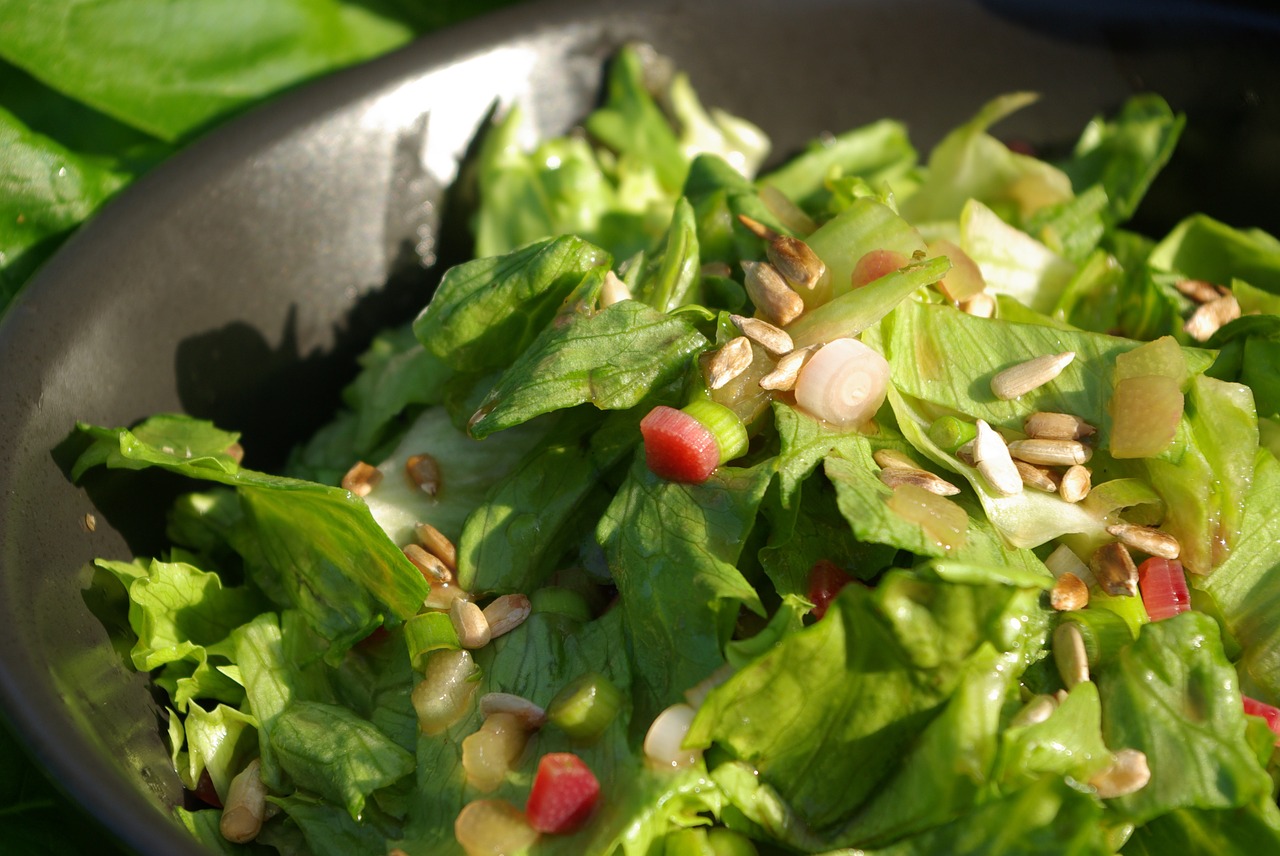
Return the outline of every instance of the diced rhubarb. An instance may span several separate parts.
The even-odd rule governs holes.
[[[1139,585],[1144,606],[1151,620],[1160,621],[1191,609],[1189,589],[1180,561],[1151,556],[1139,566]]]
[[[207,768],[202,771],[193,794],[197,798],[206,804],[218,808],[223,808],[223,803],[217,792],[208,769]]]
[[[657,476],[673,481],[695,484],[705,482],[720,463],[720,449],[714,434],[691,415],[664,405],[659,405],[649,412],[640,423],[648,468]]]
[[[582,760],[572,753],[549,753],[540,759],[526,807],[526,817],[531,827],[539,832],[557,834],[573,832],[586,822],[598,801],[600,790],[598,780]]]
[[[908,263],[908,258],[901,253],[892,250],[876,249],[868,252],[859,258],[852,272],[851,279],[852,286],[855,290],[880,278],[896,271]]]
[[[823,619],[832,601],[843,588],[854,581],[853,577],[829,560],[821,559],[813,565],[809,574],[808,598],[814,605],[812,613],[816,619]]]
[[[1280,745],[1280,708],[1257,700],[1247,696],[1242,696],[1244,712],[1249,715],[1261,717],[1266,720],[1268,726],[1277,736],[1277,745]]]

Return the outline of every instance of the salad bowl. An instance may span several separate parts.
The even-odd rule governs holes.
[[[1273,154],[1280,142],[1280,21],[1239,6],[1029,3],[711,0],[704,3],[571,1],[530,4],[431,37],[395,54],[290,94],[197,142],[114,200],[41,271],[0,322],[0,431],[9,449],[0,461],[0,699],[6,720],[66,792],[130,847],[145,856],[205,853],[170,816],[185,797],[165,743],[163,705],[127,658],[125,603],[94,582],[94,558],[154,554],[162,544],[164,510],[179,488],[168,476],[95,472],[76,485],[67,476],[77,451],[74,424],[129,425],[155,412],[184,412],[244,432],[254,468],[269,470],[334,411],[359,354],[379,328],[409,320],[428,300],[444,266],[469,258],[467,160],[477,133],[496,105],[523,104],[532,135],[562,134],[598,102],[606,61],[623,43],[648,42],[687,71],[703,100],[761,124],[781,157],[819,136],[888,116],[903,119],[920,145],[930,145],[991,97],[1013,89],[1038,91],[1043,100],[1001,125],[1001,135],[1047,149],[1069,145],[1086,121],[1138,91],[1158,92],[1189,118],[1182,148],[1152,190],[1135,227],[1158,235],[1191,210],[1280,232],[1280,173]]]

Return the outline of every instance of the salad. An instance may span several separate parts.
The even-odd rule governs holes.
[[[1047,160],[1000,141],[990,130],[1034,95],[1000,96],[921,158],[900,122],[886,119],[821,141],[763,176],[769,140],[750,122],[701,105],[688,79],[645,47],[627,47],[613,61],[603,102],[574,133],[522,149],[518,106],[487,128],[479,155],[475,259],[451,268],[418,318],[375,339],[333,422],[296,448],[284,475],[255,471],[237,432],[178,414],[160,414],[130,428],[80,425],[85,447],[73,470],[159,467],[201,482],[171,509],[165,555],[97,563],[127,588],[133,664],[167,695],[173,763],[191,796],[176,816],[214,852],[303,854],[826,854],[1268,852],[1280,846],[1275,750],[1280,729],[1280,385],[1280,240],[1194,214],[1157,240],[1123,228],[1178,140],[1184,119],[1148,93],[1089,123],[1072,149]]]

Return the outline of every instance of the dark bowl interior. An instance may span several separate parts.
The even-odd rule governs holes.
[[[167,815],[183,798],[161,735],[162,708],[119,652],[124,609],[91,585],[91,560],[159,550],[164,504],[181,485],[163,476],[111,473],[74,485],[63,475],[75,420],[122,426],[157,411],[183,410],[245,432],[252,467],[268,468],[333,409],[356,355],[379,326],[411,317],[428,296],[442,266],[466,254],[465,195],[445,192],[491,103],[523,100],[539,133],[564,131],[596,102],[605,59],[626,39],[649,40],[689,72],[703,99],[758,122],[771,134],[779,157],[817,136],[889,115],[905,119],[922,151],[991,96],[1014,89],[1039,90],[1044,100],[1000,126],[999,134],[1047,145],[1070,143],[1088,118],[1142,89],[1160,92],[1190,118],[1183,146],[1149,198],[1139,227],[1156,234],[1195,208],[1240,225],[1279,231],[1280,67],[1277,20],[1244,8],[1186,4],[977,3],[936,0],[708,0],[631,2],[530,4],[431,38],[389,57],[288,95],[204,139],[133,186],[82,230],[33,282],[0,324],[0,432],[9,450],[0,463],[0,700],[10,725],[71,795],[139,853],[169,856],[202,852]]]

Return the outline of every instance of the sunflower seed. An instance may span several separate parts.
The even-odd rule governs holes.
[[[781,356],[794,350],[794,344],[791,338],[786,332],[764,320],[736,315],[730,315],[731,322],[748,338],[760,345],[775,356]]]
[[[1028,416],[1024,422],[1024,432],[1033,439],[1079,440],[1094,434],[1096,429],[1078,417],[1070,414],[1050,412],[1036,412]]]
[[[1050,603],[1053,609],[1060,611],[1073,611],[1081,609],[1088,605],[1089,599],[1089,590],[1087,584],[1073,573],[1068,572],[1059,577],[1050,593]]]
[[[1065,502],[1076,503],[1082,501],[1089,493],[1091,489],[1091,470],[1081,465],[1073,465],[1062,475],[1059,487],[1059,495]]]
[[[456,584],[448,583],[432,583],[430,592],[424,602],[424,606],[430,609],[448,610],[456,600],[470,600],[470,594]]]
[[[449,606],[449,617],[463,649],[474,649],[482,647],[490,642],[491,634],[490,625],[483,612],[476,604],[466,600],[456,599]]]
[[[529,598],[522,594],[507,594],[497,598],[484,608],[484,613],[489,623],[491,638],[496,638],[509,632],[519,626],[531,614],[531,604]]]
[[[608,271],[605,276],[604,282],[599,293],[598,305],[603,308],[631,298],[632,294],[627,284],[612,271]]]
[[[976,317],[985,318],[994,318],[996,311],[996,302],[993,296],[985,292],[980,292],[959,303],[959,309],[966,314]]]
[[[713,354],[707,365],[706,383],[712,390],[721,388],[739,375],[749,367],[753,359],[753,352],[750,340],[743,335],[731,340]]]
[[[769,260],[787,281],[805,289],[812,290],[826,271],[826,266],[806,243],[794,237],[779,235],[771,240],[765,249]]]
[[[1024,484],[1010,455],[1010,451],[1003,438],[982,419],[976,421],[977,435],[973,442],[972,455],[976,466],[980,473],[997,493],[1006,496],[1021,494]]]
[[[1240,317],[1241,311],[1239,304],[1233,295],[1227,295],[1203,304],[1197,308],[1184,325],[1184,331],[1196,341],[1205,342],[1225,324]]]
[[[364,461],[359,461],[350,468],[343,478],[341,484],[342,488],[360,497],[368,496],[372,490],[383,478],[383,473]]]
[[[449,584],[453,582],[452,571],[441,558],[417,544],[409,544],[404,547],[402,551],[407,559],[414,565],[433,586],[440,584]]]
[[[1058,482],[1059,476],[1050,470],[1014,458],[1014,464],[1024,485],[1049,493],[1057,492],[1059,486]]]
[[[451,572],[456,570],[457,566],[456,555],[456,548],[450,539],[429,523],[422,522],[417,524],[415,528],[415,534],[420,544],[429,552],[439,559]]]
[[[260,777],[260,760],[255,758],[238,774],[231,781],[220,819],[220,832],[227,841],[239,844],[247,843],[255,839],[261,830],[265,818],[266,800],[266,788]]]
[[[1088,783],[1095,788],[1099,798],[1110,799],[1131,794],[1140,790],[1149,782],[1151,774],[1146,755],[1139,750],[1127,748],[1115,752],[1115,759],[1111,766],[1091,778]]]
[[[1001,371],[993,377],[990,384],[993,394],[1003,400],[1013,400],[1055,379],[1075,358],[1075,353],[1069,351],[1058,354],[1041,356]]]
[[[509,714],[515,717],[529,730],[536,730],[546,723],[547,717],[545,709],[525,698],[517,695],[499,692],[489,692],[479,699],[479,709],[485,718],[497,713]]]
[[[1056,628],[1053,638],[1053,655],[1063,684],[1069,690],[1078,684],[1089,681],[1090,675],[1086,649],[1083,638],[1078,626],[1070,621],[1065,621]]]
[[[1150,555],[1172,560],[1177,559],[1180,554],[1180,544],[1174,537],[1156,528],[1125,523],[1108,526],[1106,531],[1128,547]]]
[[[1064,440],[1028,439],[1015,441],[1009,444],[1009,451],[1011,455],[1028,463],[1052,466],[1060,465],[1067,466],[1086,463],[1092,457],[1092,449],[1077,441]]]
[[[773,370],[760,379],[759,386],[764,390],[787,391],[792,389],[805,362],[814,350],[814,346],[794,350],[779,359]]]
[[[441,484],[441,476],[438,462],[433,456],[424,453],[410,456],[406,461],[405,466],[406,475],[411,483],[428,495],[433,497],[438,494]]]
[[[1212,302],[1230,292],[1206,281],[1193,279],[1181,279],[1174,282],[1174,286],[1181,294],[1198,303],[1202,304]]]
[[[912,485],[939,496],[948,496],[960,493],[960,489],[944,479],[931,472],[919,469],[895,466],[882,469],[877,474],[882,483],[891,488],[896,488],[903,485]]]
[[[86,513],[83,518],[83,522],[85,529],[89,532],[94,532],[96,529],[96,516],[91,513]]]
[[[745,214],[739,214],[738,219],[742,225],[759,238],[770,241],[779,236],[778,233],[766,225]]]
[[[1121,542],[1110,542],[1097,549],[1090,559],[1090,568],[1101,587],[1108,594],[1114,596],[1136,596],[1138,589],[1138,571],[1127,548]]]
[[[884,448],[873,452],[873,460],[883,469],[893,468],[920,469],[919,465],[909,457],[896,449]]]
[[[732,270],[728,264],[724,262],[709,262],[701,266],[700,271],[700,275],[704,277],[711,276],[726,278],[732,276]]]
[[[1023,727],[1040,723],[1046,721],[1058,707],[1058,703],[1054,696],[1043,694],[1032,697],[1024,706],[1010,721],[1010,727]]]
[[[785,326],[797,318],[804,310],[803,299],[786,282],[776,268],[766,262],[743,261],[742,266],[744,273],[744,284],[749,298],[766,319],[779,326]]]

